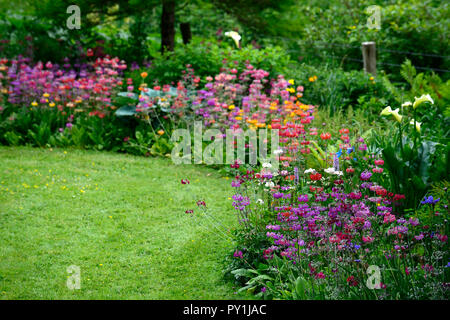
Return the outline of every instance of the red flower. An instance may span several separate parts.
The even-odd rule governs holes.
[[[331,138],[331,134],[329,133],[322,133],[320,136],[322,140],[327,140]]]
[[[314,181],[317,181],[321,179],[322,177],[323,176],[319,173],[314,173],[316,174],[310,174],[310,179]]]
[[[358,281],[356,280],[354,276],[351,276],[347,278],[347,282],[350,287],[356,287],[358,285]]]

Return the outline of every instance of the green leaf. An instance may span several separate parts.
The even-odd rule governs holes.
[[[119,117],[126,116],[132,116],[136,114],[137,114],[135,106],[127,105],[129,106],[124,106],[116,110],[115,115]]]

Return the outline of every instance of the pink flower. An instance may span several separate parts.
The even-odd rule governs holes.
[[[374,241],[374,238],[369,236],[365,237],[363,235],[362,239],[364,243],[370,243]]]

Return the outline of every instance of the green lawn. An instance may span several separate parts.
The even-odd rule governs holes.
[[[231,284],[222,280],[223,258],[232,245],[203,218],[193,217],[185,213],[186,209],[196,209],[194,194],[205,200],[211,211],[226,226],[235,226],[236,219],[228,196],[231,192],[230,183],[212,169],[191,165],[175,166],[170,159],[137,157],[112,153],[76,150],[18,148],[0,147],[0,299],[232,299],[237,297]],[[67,268],[73,264],[81,268],[81,290],[69,290],[66,284],[68,275]],[[190,186],[180,185],[182,177],[191,180]]]

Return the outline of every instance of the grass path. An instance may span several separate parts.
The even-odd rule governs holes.
[[[193,192],[206,201],[215,216],[228,226],[234,226],[236,219],[227,196],[230,192],[229,182],[213,170],[192,165],[176,166],[169,159],[140,157],[102,152],[76,150],[16,148],[0,147],[0,299],[236,299],[232,285],[222,280],[223,258],[230,249],[229,243],[207,224],[202,225],[203,220],[184,213],[186,209],[196,209]],[[81,270],[81,290],[67,289],[67,266],[78,265]],[[182,178],[190,179],[191,185],[187,188],[179,183]]]

